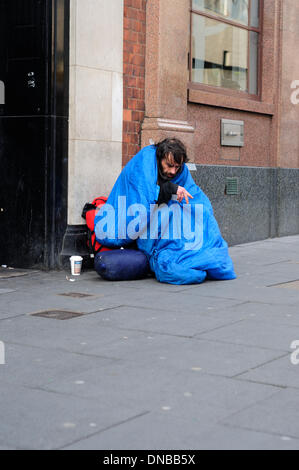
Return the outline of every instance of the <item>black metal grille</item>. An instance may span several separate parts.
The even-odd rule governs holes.
[[[239,179],[236,177],[227,177],[226,179],[225,194],[228,195],[238,195],[239,193]]]

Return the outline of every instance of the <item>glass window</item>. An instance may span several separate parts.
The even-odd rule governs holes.
[[[258,95],[258,65],[260,32],[259,27],[259,0],[192,0],[192,25],[191,48],[191,82],[245,92],[254,95]]]
[[[202,11],[207,13],[211,13],[218,16],[231,20],[236,21],[245,25],[248,25],[248,14],[249,10],[248,5],[249,0],[193,0],[193,9]]]
[[[259,0],[251,0],[250,19],[250,26],[258,28],[259,26]]]

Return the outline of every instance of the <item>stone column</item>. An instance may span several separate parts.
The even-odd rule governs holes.
[[[146,56],[145,101],[145,117],[142,128],[142,146],[148,145],[151,140],[156,141],[164,137],[174,136],[179,138],[187,145],[189,156],[192,160],[192,144],[194,128],[192,124],[187,122],[187,96],[188,74],[188,58],[190,34],[190,0],[147,0]]]
[[[109,194],[122,166],[122,132],[123,110],[123,0],[71,0],[70,51],[70,94],[69,117],[69,163],[68,186],[68,228],[64,240],[63,255],[82,253],[86,253],[85,226],[81,214],[85,202],[90,202],[97,196]]]

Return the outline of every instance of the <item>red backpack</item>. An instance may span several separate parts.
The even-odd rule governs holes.
[[[90,253],[94,255],[100,251],[109,251],[110,249],[104,246],[97,242],[94,229],[94,223],[95,217],[98,211],[107,201],[107,197],[101,196],[103,197],[98,197],[94,199],[92,203],[87,203],[85,204],[82,212],[82,216],[86,221],[88,237],[87,241],[87,245],[89,249]]]

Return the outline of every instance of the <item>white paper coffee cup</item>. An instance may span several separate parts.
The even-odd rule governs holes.
[[[83,258],[80,256],[72,256],[71,258],[70,256],[71,268],[71,273],[73,276],[77,276],[80,275],[82,266],[82,262]]]

